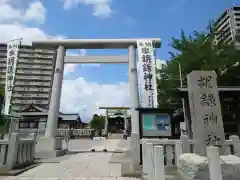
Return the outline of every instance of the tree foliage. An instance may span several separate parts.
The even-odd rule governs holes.
[[[2,110],[4,98],[4,92],[3,88],[0,88],[0,110]],[[4,125],[5,123],[2,113],[2,111],[0,111],[0,127]]]
[[[6,132],[9,126],[9,121],[10,123],[9,119],[2,114],[2,111],[0,111],[0,138],[1,140],[4,136],[4,135]],[[2,110],[4,99],[4,92],[3,88],[0,88],[0,110]]]
[[[90,122],[90,126],[92,129],[101,130],[99,129],[104,129],[105,121],[105,117],[104,116],[100,116],[96,114],[94,114],[92,120]]]
[[[167,63],[166,67],[161,70],[158,70],[160,74],[160,79],[157,80],[158,88],[158,102],[160,107],[172,107],[177,108],[181,107],[181,103],[179,94],[178,89],[180,86],[180,81],[179,66],[181,67],[183,83],[184,87],[187,85],[186,81],[186,77],[191,71],[196,70],[213,70],[217,73],[218,77],[218,84],[223,86],[230,85],[240,85],[239,76],[240,75],[239,71],[240,51],[235,48],[234,44],[227,44],[222,41],[216,44],[215,37],[220,34],[215,32],[215,28],[211,23],[208,28],[207,32],[198,32],[196,31],[189,35],[185,35],[184,31],[181,31],[181,36],[178,38],[172,38],[170,45],[173,47],[174,51],[170,52],[171,58]]]

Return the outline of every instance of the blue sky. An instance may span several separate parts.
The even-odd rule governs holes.
[[[70,38],[112,38],[155,37],[162,39],[162,48],[158,50],[158,57],[165,60],[169,59],[168,51],[173,51],[169,45],[171,38],[179,36],[182,28],[186,33],[190,33],[195,30],[204,30],[208,24],[209,21],[215,19],[226,9],[237,3],[237,0],[203,0],[199,1],[193,0],[173,0],[169,1],[157,0],[112,0],[110,4],[112,12],[109,18],[96,17],[92,15],[93,11],[93,7],[90,5],[79,4],[78,6],[66,11],[62,7],[62,3],[54,1],[44,1],[45,5],[48,10],[48,17],[45,24],[43,26],[44,29],[51,34],[63,34]],[[85,76],[88,80],[101,83],[104,81],[113,83],[116,80],[121,81],[126,81],[127,77],[122,74],[127,74],[127,66],[121,65],[103,65],[100,67],[96,68],[96,74],[90,74],[88,68],[82,69],[79,66],[79,75]],[[108,54],[110,50],[104,50],[104,52],[98,51],[98,54]],[[93,51],[88,51],[88,54],[97,54]],[[118,73],[113,73],[111,68],[118,71]],[[99,73],[101,73],[101,78],[99,77]]]
[[[178,37],[182,29],[188,34],[196,30],[201,31],[205,30],[210,20],[215,20],[227,9],[237,4],[237,0],[134,0],[0,0],[0,42],[5,42],[13,38],[24,37],[24,43],[30,43],[34,40],[50,38],[160,38],[162,41],[162,46],[157,52],[157,58],[168,61],[169,57],[168,51],[173,51],[169,45],[172,37]],[[65,73],[61,101],[61,111],[74,113],[79,112],[87,122],[91,117],[92,113],[96,112],[99,106],[129,106],[128,80],[127,71],[127,65],[78,65],[70,64],[65,66]],[[127,50],[75,50],[68,53],[93,55],[126,54]]]

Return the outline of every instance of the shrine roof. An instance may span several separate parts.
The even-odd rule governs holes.
[[[16,115],[24,117],[29,116],[48,116],[48,114],[49,108],[38,105],[33,104],[29,104],[20,110],[14,112]],[[81,121],[80,115],[77,113],[65,113],[59,112],[58,116],[61,120],[72,121]]]
[[[19,110],[15,110],[15,112],[23,114],[26,113],[30,113],[31,111],[32,115],[34,112],[35,114],[39,113],[43,115],[44,114],[48,114],[48,112],[49,108],[44,106],[38,105],[36,105],[32,103],[27,105],[26,106]],[[59,114],[64,114],[61,112],[59,112]]]
[[[68,121],[73,121],[71,120],[77,121],[75,120],[81,121],[81,119],[79,115],[80,114],[74,113],[70,114],[59,114],[59,118],[60,116],[61,120]]]

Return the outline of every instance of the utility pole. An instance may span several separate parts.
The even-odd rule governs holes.
[[[186,113],[185,104],[184,98],[181,98],[182,103],[182,107],[184,116],[185,128],[186,128],[188,137],[191,137],[191,130],[189,121],[188,117]],[[178,63],[179,67],[179,71],[180,83],[181,88],[183,87],[183,83],[182,70],[180,62]]]

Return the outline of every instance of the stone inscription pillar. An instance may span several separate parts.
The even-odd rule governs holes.
[[[206,146],[212,145],[215,146],[219,146],[223,145],[224,141],[225,141],[223,123],[222,119],[220,102],[219,97],[217,85],[217,76],[215,71],[194,71],[189,74],[187,78],[188,84],[188,91],[191,117],[192,123],[193,139],[195,142],[195,146],[194,150],[196,154],[202,155],[206,155]]]

